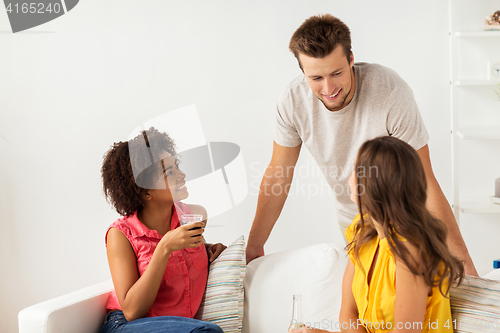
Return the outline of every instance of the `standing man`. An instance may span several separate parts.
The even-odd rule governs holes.
[[[276,130],[272,157],[261,184],[256,213],[250,233],[247,248],[247,262],[264,255],[264,246],[286,200],[302,144],[306,146],[314,157],[337,198],[339,226],[343,235],[357,213],[357,207],[350,199],[348,183],[359,147],[367,140],[380,136],[394,136],[405,141],[417,150],[424,166],[428,183],[428,209],[448,226],[448,244],[453,254],[466,261],[466,274],[478,275],[468,252],[451,209],[432,171],[427,142],[429,138],[411,89],[397,73],[381,65],[364,63],[354,63],[349,28],[340,20],[328,14],[309,18],[297,29],[290,41],[289,48],[297,59],[303,74],[292,81],[278,102]],[[277,186],[285,191],[273,190]]]

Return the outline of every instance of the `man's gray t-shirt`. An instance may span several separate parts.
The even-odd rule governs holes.
[[[355,63],[354,68],[356,83],[355,93],[352,100],[344,109],[337,111],[329,111],[313,93],[303,74],[292,81],[278,102],[275,142],[283,147],[295,147],[302,143],[313,155],[338,201],[338,220],[343,234],[357,213],[357,206],[350,199],[348,180],[352,171],[359,147],[366,141],[381,136],[394,136],[406,142],[417,150],[425,146],[429,138],[412,92],[407,83],[393,70],[377,64]]]

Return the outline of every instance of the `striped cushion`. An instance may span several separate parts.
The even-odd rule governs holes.
[[[452,287],[450,290],[450,299],[453,321],[454,333],[500,332],[500,281],[495,281],[471,276],[467,276],[459,287]]]
[[[195,318],[216,324],[222,328],[225,333],[237,333],[241,332],[242,326],[244,297],[243,282],[245,274],[246,262],[244,237],[242,236],[236,240],[210,264],[206,290],[199,310]]]

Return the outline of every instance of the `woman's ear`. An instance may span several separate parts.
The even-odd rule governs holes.
[[[152,199],[152,195],[148,190],[146,193],[142,195],[143,199],[146,200],[150,200]]]

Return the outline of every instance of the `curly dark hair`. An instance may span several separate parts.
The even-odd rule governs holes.
[[[159,131],[152,126],[149,130],[143,130],[140,134],[130,141],[116,143],[106,152],[101,170],[104,194],[106,199],[115,209],[120,215],[129,215],[141,208],[144,203],[144,197],[147,193],[149,189],[154,187],[148,186],[161,170],[158,155],[161,151],[167,151],[177,162],[178,158],[174,141],[168,134]]]

